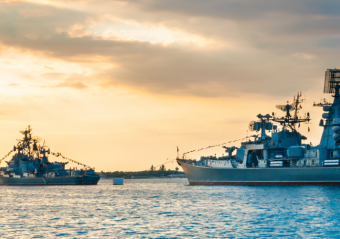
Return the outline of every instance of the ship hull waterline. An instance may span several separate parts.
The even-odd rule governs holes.
[[[202,166],[198,166],[181,162],[180,165],[182,167],[185,174],[186,175],[190,185],[340,185],[340,167],[304,167],[272,168],[215,168]]]
[[[99,176],[80,176],[58,177],[49,177],[45,178],[41,177],[24,178],[16,177],[8,177],[0,176],[0,185],[7,186],[43,186],[64,185],[97,185],[98,182],[100,178]]]

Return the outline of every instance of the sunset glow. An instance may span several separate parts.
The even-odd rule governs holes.
[[[322,94],[325,69],[338,67],[339,41],[338,22],[340,18],[325,2],[323,8],[316,8],[317,2],[307,0],[303,7],[291,1],[278,1],[266,4],[261,1],[166,1],[160,0],[80,1],[5,1],[0,3],[0,105],[1,155],[8,153],[21,135],[17,132],[31,125],[34,134],[44,138],[53,151],[62,152],[65,156],[95,167],[97,171],[146,170],[152,165],[158,165],[176,157],[177,145],[181,153],[203,147],[241,138],[247,136],[248,123],[256,118],[256,114],[270,114],[274,111],[282,115],[274,106],[291,101],[296,91],[302,91],[306,100],[300,114],[311,113],[312,121],[310,125],[301,125],[300,130],[313,144],[317,144],[322,130],[318,125],[322,112],[321,108],[313,108],[312,103],[326,97],[331,101],[331,96]],[[224,150],[220,147],[189,155],[198,159],[201,155],[224,154]],[[175,169],[176,163],[169,163],[165,167]],[[312,132],[306,132],[309,126]]]

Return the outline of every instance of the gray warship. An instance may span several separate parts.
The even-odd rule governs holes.
[[[334,98],[333,103],[329,103],[325,100],[313,105],[317,107],[323,107],[323,113],[319,126],[324,128],[320,143],[316,146],[302,143],[307,138],[299,133],[296,126],[310,121],[309,112],[302,119],[299,115],[302,100],[300,92],[296,95],[292,104],[278,105],[277,108],[285,112],[285,117],[276,117],[275,114],[257,115],[257,120],[249,123],[249,130],[259,133],[248,138],[238,147],[234,146],[228,147],[224,146],[227,156],[218,157],[214,156],[202,157],[198,160],[192,160],[177,157],[177,162],[182,168],[188,179],[190,185],[319,185],[340,184],[340,91],[340,69],[328,69],[325,74],[324,93],[331,94]]]
[[[12,186],[19,185],[23,186],[25,185],[29,186],[40,185],[96,185],[101,177],[92,169],[88,166],[83,169],[79,170],[75,168],[71,169],[65,169],[65,165],[69,162],[50,162],[47,155],[51,154],[75,162],[75,161],[67,158],[58,153],[52,153],[45,145],[45,141],[43,145],[40,144],[41,138],[36,136],[32,136],[32,130],[29,125],[25,131],[20,131],[24,136],[4,158],[0,160],[0,164],[8,155],[14,154],[10,161],[6,161],[7,165],[8,166],[0,168],[0,185],[8,185]],[[84,164],[76,162],[79,166]]]

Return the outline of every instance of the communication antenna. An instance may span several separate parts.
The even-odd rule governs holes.
[[[42,140],[42,138],[38,136],[34,136],[33,135],[32,140],[36,142],[41,142]]]
[[[46,143],[44,139],[43,144],[41,147],[42,148],[48,148],[49,147]]]
[[[277,108],[285,112],[287,112],[286,113],[285,117],[279,118],[275,118],[274,116],[273,121],[274,121],[281,124],[284,127],[288,126],[289,127],[294,131],[295,131],[295,124],[305,122],[309,122],[310,120],[309,112],[307,112],[307,116],[304,118],[299,117],[298,113],[301,108],[302,108],[301,104],[304,100],[305,99],[301,99],[302,93],[298,92],[296,96],[294,96],[293,103],[289,104],[288,100],[286,105],[277,105],[276,108]],[[292,116],[290,112],[291,112],[294,111],[294,115]]]

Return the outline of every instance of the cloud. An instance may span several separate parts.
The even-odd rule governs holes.
[[[92,2],[84,2],[85,6],[81,11],[44,5],[23,3],[1,3],[2,15],[0,22],[0,41],[4,45],[28,50],[37,54],[92,67],[94,71],[86,77],[68,80],[57,85],[61,87],[72,87],[78,89],[83,89],[92,85],[121,85],[160,94],[179,94],[207,97],[237,96],[243,93],[277,95],[291,94],[296,91],[312,87],[319,81],[328,65],[334,65],[340,50],[336,41],[329,45],[334,48],[328,50],[320,42],[325,36],[320,37],[320,33],[338,35],[337,24],[338,18],[331,6],[339,6],[336,2],[328,1],[320,8],[320,3],[313,1],[297,3],[282,1],[268,2],[260,0],[252,1],[190,1],[165,1],[141,0],[139,1],[124,1],[126,9],[120,4],[123,14],[114,17],[126,17],[125,21],[132,20],[137,21],[145,16],[144,23],[157,25],[161,24],[163,28],[174,29],[203,37],[220,44],[214,47],[209,46],[199,47],[189,43],[175,42],[165,45],[157,43],[101,37],[88,30],[103,17],[92,10]],[[106,2],[98,7],[102,9],[107,4],[119,4]],[[131,14],[126,14],[130,6],[134,6]],[[93,67],[100,62],[104,67]],[[107,9],[104,14],[110,14]]]
[[[37,9],[21,9],[19,12],[20,15],[25,18],[39,18],[48,16],[52,16],[53,14],[53,13],[47,10],[43,9],[35,8]]]
[[[61,83],[55,86],[58,87],[68,87],[78,89],[84,89],[88,87],[88,86],[83,83],[78,81],[76,82],[70,82],[66,81],[62,83]]]
[[[47,72],[49,73],[45,73],[41,75],[41,77],[49,79],[62,79],[66,77],[67,75],[68,74],[57,72]]]
[[[43,67],[49,70],[55,70],[55,68],[53,67],[47,66],[45,66]]]
[[[292,57],[299,58],[309,60],[311,60],[317,58],[313,55],[304,53],[295,53],[291,55],[294,56]]]
[[[6,39],[11,39],[26,38],[36,40],[40,40],[47,39],[54,34],[58,28],[66,28],[73,24],[77,23],[82,24],[86,21],[87,17],[91,17],[91,15],[72,10],[62,9],[56,7],[44,5],[20,2],[10,3],[2,2],[0,5],[1,20],[0,18],[0,30],[2,34],[2,42]],[[44,12],[48,12],[48,14],[40,14]],[[30,15],[25,13],[30,12]]]
[[[15,87],[21,85],[18,83],[10,83],[12,84],[8,84],[8,86]]]
[[[162,0],[132,0],[127,2],[141,9],[149,14],[148,19],[171,27],[175,27],[191,33],[210,38],[226,43],[230,42],[234,43],[240,43],[245,47],[252,47],[284,52],[288,49],[293,52],[302,50],[298,48],[317,47],[317,43],[313,41],[329,35],[336,35],[340,34],[338,26],[340,23],[340,18],[337,12],[340,7],[340,2],[331,0],[321,2],[316,0],[288,1],[281,0],[268,2],[263,0],[216,0],[207,2],[203,0],[170,1]]]
[[[302,0],[298,2],[291,0],[281,0],[268,2],[264,0],[216,0],[208,2],[201,0],[188,0],[184,1],[178,0],[169,1],[165,0],[132,0],[127,2],[138,4],[145,9],[156,11],[176,12],[180,14],[196,16],[206,16],[218,18],[231,18],[245,20],[257,18],[266,13],[275,13],[280,12],[305,15],[314,14],[338,15],[337,10],[336,9],[340,8],[340,3],[334,0],[330,0],[321,2],[316,0]]]

